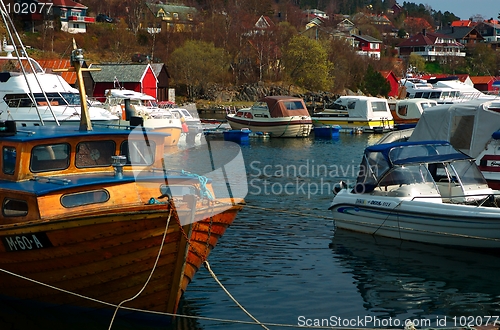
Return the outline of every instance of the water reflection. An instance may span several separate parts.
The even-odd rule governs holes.
[[[492,285],[491,281],[495,279],[500,269],[500,257],[494,253],[483,251],[474,251],[389,239],[337,229],[331,244],[335,259],[352,272],[357,287],[364,301],[364,307],[373,314],[382,317],[430,317],[431,320],[438,316],[448,316],[448,322],[453,316],[476,315],[499,315],[500,309],[499,303],[500,287]]]

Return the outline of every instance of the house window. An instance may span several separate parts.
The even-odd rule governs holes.
[[[174,20],[179,20],[179,14],[177,13],[173,13],[173,16]]]

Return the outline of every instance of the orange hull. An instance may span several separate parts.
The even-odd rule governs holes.
[[[0,290],[2,294],[23,299],[37,300],[57,304],[68,304],[94,308],[108,308],[136,295],[147,282],[146,288],[138,297],[122,306],[168,313],[176,313],[180,298],[196,272],[227,228],[233,221],[242,206],[235,206],[209,218],[204,218],[205,209],[198,210],[195,217],[199,221],[181,228],[174,211],[166,228],[170,210],[164,205],[158,205],[156,212],[146,212],[131,209],[119,215],[111,214],[86,216],[79,219],[72,218],[49,222],[41,221],[19,226],[0,226],[1,243],[0,248],[0,262],[4,270],[53,287],[48,287],[4,272],[0,273]],[[155,268],[155,262],[166,230],[167,230],[162,251]],[[163,208],[165,212],[159,212],[158,208]],[[89,300],[76,295],[94,299]]]

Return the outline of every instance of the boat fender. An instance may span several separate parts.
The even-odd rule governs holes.
[[[184,133],[188,133],[189,131],[188,125],[186,123],[184,118],[182,116],[181,118],[180,121],[181,119],[182,132]]]

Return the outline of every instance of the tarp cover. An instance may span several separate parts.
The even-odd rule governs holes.
[[[258,101],[267,103],[271,117],[276,118],[294,116],[310,116],[310,115],[303,100],[304,99],[287,96],[266,96]]]
[[[418,122],[409,140],[409,141],[444,140],[449,141],[453,147],[474,158],[478,156],[491,138],[493,133],[500,129],[500,113],[487,109],[492,101],[476,100],[460,103],[439,105],[425,110]]]

